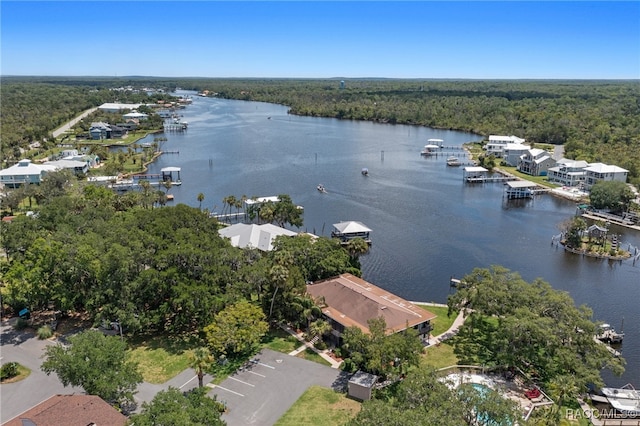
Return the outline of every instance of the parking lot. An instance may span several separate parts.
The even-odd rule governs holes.
[[[226,403],[229,411],[222,416],[229,426],[252,425],[272,425],[287,411],[310,386],[317,385],[341,390],[346,389],[348,374],[336,369],[289,355],[265,349],[248,362],[244,368],[237,371],[219,385],[209,385],[212,389],[209,396],[217,395],[218,400]]]

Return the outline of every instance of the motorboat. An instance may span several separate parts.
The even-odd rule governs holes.
[[[598,329],[596,336],[597,339],[603,342],[613,344],[622,343],[624,336],[624,332],[617,332],[611,325],[607,324],[602,324]]]
[[[435,155],[440,148],[440,146],[433,144],[429,144],[425,145],[421,152],[421,155],[426,156],[428,156]]]
[[[322,184],[318,184],[317,189],[320,192],[325,193],[327,192],[325,188]]]
[[[450,166],[461,166],[462,164],[458,158],[454,156],[451,156],[447,158],[447,165]]]
[[[620,388],[608,388],[606,387],[602,389],[602,393],[607,399],[610,405],[616,410],[629,415],[640,415],[640,391],[636,390],[630,383]]]

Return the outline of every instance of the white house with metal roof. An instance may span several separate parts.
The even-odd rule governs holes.
[[[24,184],[40,184],[42,179],[46,173],[58,170],[59,167],[52,165],[45,165],[34,164],[28,159],[22,159],[16,164],[6,169],[0,170],[0,183],[9,188],[16,188]]]
[[[273,243],[276,237],[281,235],[292,236],[298,235],[297,233],[271,224],[266,224],[260,225],[239,223],[223,228],[218,231],[219,235],[230,240],[231,244],[235,247],[244,248],[255,248],[264,251],[269,251],[273,249]]]
[[[576,187],[584,183],[586,174],[585,169],[588,165],[587,161],[562,158],[557,161],[556,165],[548,169],[547,177],[549,182],[555,183],[570,187]]]
[[[507,144],[524,144],[525,141],[526,140],[515,136],[489,135],[489,141],[484,148],[488,155],[493,155],[497,158],[503,158],[504,149]]]
[[[614,165],[609,165],[601,163],[591,163],[585,169],[585,185],[586,189],[590,189],[594,184],[600,181],[619,181],[627,183],[628,170],[622,168]]]
[[[531,146],[518,143],[508,143],[503,147],[502,154],[502,158],[509,166],[516,167],[520,160],[521,156],[527,153],[527,151],[531,149]]]
[[[85,161],[76,160],[64,158],[59,160],[45,162],[44,165],[48,165],[56,167],[58,169],[65,169],[70,171],[77,175],[82,174],[87,174],[89,170],[89,164]]]

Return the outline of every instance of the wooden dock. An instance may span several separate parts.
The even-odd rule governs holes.
[[[505,182],[518,180],[518,178],[514,176],[504,176],[482,176],[472,177],[470,176],[465,178],[466,182],[471,183],[486,183]]]
[[[450,286],[453,287],[463,287],[467,284],[465,282],[452,276],[450,279]]]

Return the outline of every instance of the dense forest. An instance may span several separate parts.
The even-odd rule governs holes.
[[[186,206],[155,208],[147,201],[143,190],[119,195],[106,188],[78,182],[63,172],[47,174],[44,185],[49,189],[38,198],[37,216],[18,215],[11,223],[3,221],[0,225],[2,246],[8,261],[0,263],[3,288],[3,302],[16,312],[25,307],[35,310],[45,309],[51,302],[60,310],[85,313],[98,324],[103,320],[113,321],[117,317],[130,332],[192,332],[211,322],[213,315],[223,307],[238,300],[251,300],[261,305],[271,320],[301,321],[307,282],[331,277],[347,271],[360,276],[360,266],[357,256],[344,249],[336,239],[320,238],[313,242],[310,236],[276,240],[274,252],[238,249],[218,235],[219,224],[204,211]]]
[[[31,141],[40,140],[58,126],[84,109],[106,102],[138,100],[142,94],[111,89],[130,86],[205,91],[222,98],[270,102],[288,106],[292,114],[417,125],[474,132],[485,138],[491,134],[517,135],[532,143],[563,144],[567,157],[617,165],[629,170],[630,182],[640,185],[640,85],[638,81],[612,81],[436,80],[361,79],[355,80],[248,79],[160,78],[86,78],[2,77],[2,158],[17,157],[15,150]]]

